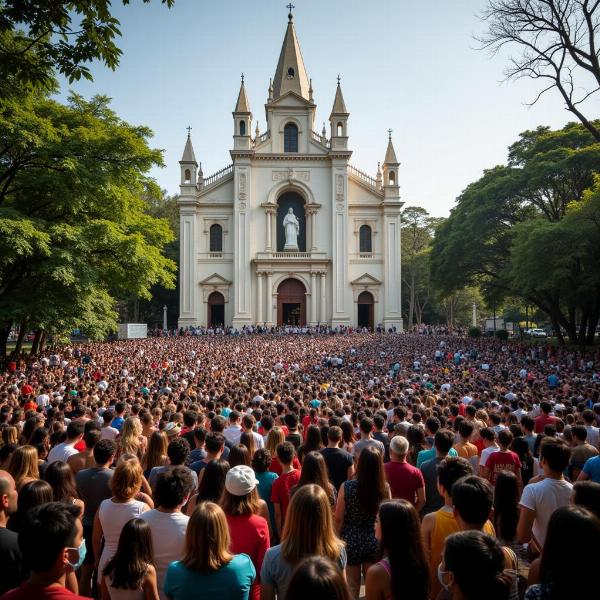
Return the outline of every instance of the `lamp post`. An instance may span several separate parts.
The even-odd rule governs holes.
[[[163,307],[163,330],[167,330],[167,307],[165,304]]]
[[[472,306],[472,326],[475,327],[477,326],[477,314],[476,303],[473,303]]]

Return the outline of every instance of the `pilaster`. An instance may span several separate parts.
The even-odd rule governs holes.
[[[385,201],[383,205],[384,227],[383,243],[384,247],[384,311],[383,324],[386,329],[395,326],[398,331],[403,331],[403,323],[401,309],[401,210],[403,203],[398,201]]]

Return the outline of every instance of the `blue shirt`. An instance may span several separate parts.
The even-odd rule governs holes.
[[[268,507],[270,520],[272,529],[275,527],[274,504],[270,501],[272,484],[278,478],[277,474],[269,471],[266,471],[262,473],[254,473],[258,483],[257,487],[260,498],[266,502]]]
[[[125,420],[123,417],[117,416],[113,418],[111,425],[111,426],[118,430],[120,432],[123,426]]]
[[[188,569],[180,560],[170,564],[166,573],[163,588],[165,595],[172,600],[196,600],[200,598],[214,598],[220,600],[248,600],[250,588],[256,576],[256,571],[249,556],[245,554],[235,555],[232,560],[217,571],[209,573]]]
[[[417,458],[417,463],[416,465],[419,469],[423,463],[436,457],[436,452],[435,447],[428,450],[423,450],[418,453]],[[448,451],[448,456],[458,456],[458,454],[454,448],[451,448],[449,452]]]
[[[550,388],[554,388],[558,386],[559,382],[559,378],[556,374],[552,374],[547,377],[547,380]]]
[[[593,457],[588,459],[585,463],[583,467],[583,471],[588,477],[592,482],[600,483],[600,455]]]

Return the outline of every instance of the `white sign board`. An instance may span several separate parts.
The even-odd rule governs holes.
[[[119,323],[119,328],[118,339],[143,339],[147,338],[147,324],[143,323]]]

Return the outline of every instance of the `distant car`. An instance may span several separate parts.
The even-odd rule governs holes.
[[[544,338],[548,337],[547,333],[544,329],[538,328],[535,328],[528,330],[528,334],[532,337],[540,338]]]

